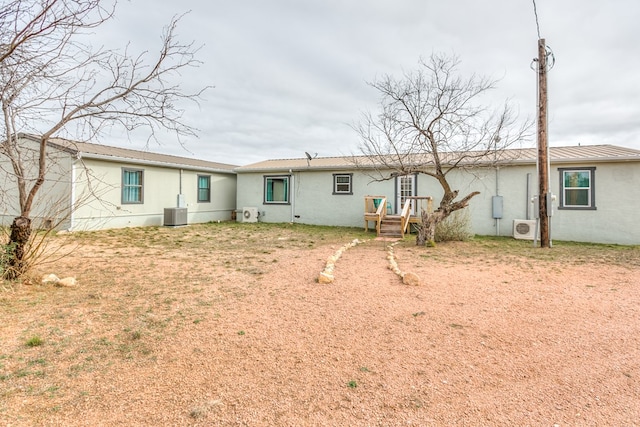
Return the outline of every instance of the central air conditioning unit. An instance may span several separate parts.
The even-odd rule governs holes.
[[[253,223],[258,222],[259,213],[257,207],[244,207],[242,210],[242,222],[247,223]]]
[[[516,239],[533,240],[536,235],[536,220],[513,220],[513,237]]]
[[[172,227],[181,226],[187,225],[187,208],[164,208],[164,226],[168,226]]]

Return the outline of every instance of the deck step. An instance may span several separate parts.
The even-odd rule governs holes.
[[[398,238],[402,237],[401,222],[400,217],[391,217],[387,216],[381,221],[380,226],[380,231],[379,235],[382,237],[398,237]]]

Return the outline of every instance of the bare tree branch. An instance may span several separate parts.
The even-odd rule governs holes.
[[[388,75],[370,85],[381,94],[380,111],[377,116],[365,112],[360,123],[354,126],[361,139],[360,150],[363,156],[359,159],[354,157],[355,165],[373,167],[371,177],[375,180],[387,180],[399,175],[419,173],[436,178],[444,193],[434,217],[422,222],[434,228],[427,230],[431,239],[438,223],[456,210],[463,209],[478,192],[472,192],[456,201],[459,191],[452,189],[447,177],[454,170],[468,170],[489,166],[502,159],[502,154],[508,148],[531,137],[532,122],[528,121],[519,124],[513,108],[508,101],[497,111],[478,103],[480,97],[496,87],[496,81],[474,75],[465,79],[457,74],[458,58],[434,53],[427,61],[421,61],[419,70],[404,75],[400,80]],[[418,242],[423,244],[426,235],[419,233]]]
[[[196,56],[198,49],[193,43],[182,43],[175,36],[180,17],[174,17],[164,30],[158,51],[154,53],[144,52],[133,56],[128,50],[96,48],[82,42],[84,35],[98,28],[114,16],[116,2],[108,0],[12,0],[0,7],[0,105],[2,109],[0,157],[8,159],[18,188],[20,217],[29,219],[37,196],[47,178],[48,160],[48,145],[52,138],[71,135],[75,140],[94,140],[107,128],[118,126],[128,132],[142,128],[148,129],[148,140],[153,140],[160,129],[172,132],[181,145],[181,137],[196,135],[196,129],[184,121],[181,106],[184,101],[197,102],[206,87],[187,94],[181,87],[178,79],[183,70],[201,65]],[[19,137],[21,132],[38,134],[39,146],[36,156],[26,156]]]

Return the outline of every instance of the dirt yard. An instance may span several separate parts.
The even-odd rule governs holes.
[[[5,284],[0,293],[0,425],[14,426],[635,426],[640,424],[640,249],[560,244],[549,250],[530,248],[530,242],[479,238],[470,242],[442,244],[434,249],[416,248],[411,237],[393,247],[399,269],[419,275],[420,286],[407,286],[389,267],[387,243],[355,230],[333,230],[321,228],[213,224],[172,229],[135,229],[65,236],[53,242],[73,254],[41,267],[38,272],[78,278],[76,287],[30,284]],[[345,251],[335,264],[333,283],[320,284],[316,281],[331,255],[355,238],[371,239]]]

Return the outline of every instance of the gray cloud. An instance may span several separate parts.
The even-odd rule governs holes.
[[[203,66],[180,77],[185,88],[212,85],[199,108],[186,104],[188,120],[200,129],[200,138],[184,141],[192,155],[215,161],[243,164],[268,158],[301,157],[305,150],[327,156],[357,152],[358,138],[349,125],[357,120],[363,110],[376,111],[377,93],[366,84],[385,73],[396,75],[417,68],[419,57],[427,57],[434,51],[457,54],[462,61],[461,70],[464,74],[476,73],[501,79],[488,101],[499,106],[508,98],[517,105],[523,117],[536,116],[536,75],[529,67],[537,52],[537,36],[532,2],[502,0],[441,2],[418,0],[377,1],[293,0],[184,0],[178,3],[136,0],[118,4],[117,19],[98,33],[106,45],[123,44],[130,40],[132,49],[153,51],[163,27],[173,15],[191,10],[180,22],[179,33],[182,39],[204,45],[200,53]],[[640,4],[632,0],[597,1],[593,0],[537,0],[541,34],[555,53],[556,64],[549,74],[550,143],[556,145],[608,143],[640,148],[640,85],[636,76],[640,61],[638,19],[640,15]],[[190,155],[168,137],[161,146],[150,149],[180,155]],[[136,138],[129,145],[138,147]]]

